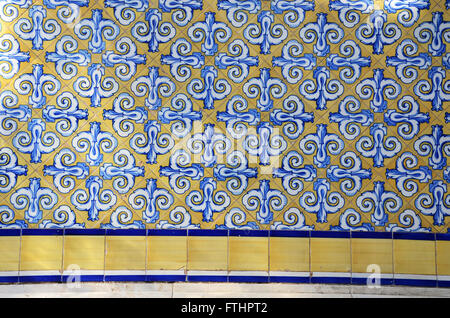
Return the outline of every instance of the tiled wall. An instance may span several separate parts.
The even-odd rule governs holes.
[[[385,284],[447,285],[449,280],[450,152],[450,52],[450,0],[135,0],[37,0],[0,0],[0,273],[3,281],[64,280],[70,264],[78,264],[85,280],[173,280],[272,281],[365,283],[368,264],[378,264]]]
[[[377,284],[450,287],[450,236],[445,234],[375,233],[353,232],[202,230],[4,230],[0,232],[0,282],[29,282],[52,281],[73,283],[79,281],[182,281],[327,283],[356,284],[373,286]]]

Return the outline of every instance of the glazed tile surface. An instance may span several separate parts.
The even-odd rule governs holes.
[[[134,0],[77,1],[55,0],[0,0],[0,228],[61,228],[258,229],[448,232],[450,211],[449,125],[450,111],[450,1],[428,0],[213,0]]]

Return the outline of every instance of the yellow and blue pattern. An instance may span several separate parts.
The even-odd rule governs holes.
[[[24,271],[34,278],[33,256],[26,260],[47,237],[57,255],[68,243],[77,258],[77,241],[84,237],[101,255],[108,247],[117,248],[117,258],[109,268],[106,256],[91,262],[104,263],[98,275],[104,279],[106,270],[137,270],[135,277],[156,278],[146,271],[162,269],[175,272],[160,277],[190,277],[175,270],[185,265],[185,270],[216,271],[217,277],[268,281],[272,270],[279,279],[284,271],[304,273],[295,279],[313,281],[314,273],[346,273],[323,281],[353,282],[352,269],[371,265],[353,260],[353,235],[362,254],[372,248],[389,270],[387,282],[395,281],[395,256],[411,248],[410,240],[418,240],[427,246],[428,256],[434,270],[405,269],[404,275],[434,275],[432,286],[440,275],[450,282],[450,259],[436,260],[437,254],[447,255],[450,209],[449,125],[450,111],[450,1],[430,0],[79,0],[0,0],[0,225],[1,237],[15,247],[17,237]],[[185,248],[199,258],[214,254],[212,266],[191,266]],[[133,252],[132,246],[139,249],[140,263],[133,268],[121,267]],[[254,271],[255,275],[230,275],[230,271]],[[158,236],[172,242],[173,254],[163,251],[169,247]],[[65,266],[48,266],[49,271],[65,271]],[[329,252],[343,257],[341,265]],[[128,244],[122,245],[125,234],[130,233]],[[150,248],[153,243],[161,251],[155,254]],[[43,251],[39,258],[53,259]],[[290,247],[302,248],[297,255]],[[384,242],[390,251],[381,250]]]

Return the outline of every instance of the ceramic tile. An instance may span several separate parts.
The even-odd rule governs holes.
[[[18,272],[19,268],[20,248],[20,236],[0,236],[0,271],[3,272],[8,271],[14,272],[12,271]]]
[[[145,236],[106,236],[106,246],[105,269],[106,271],[111,270],[138,270],[145,271],[146,267],[146,240]]]
[[[187,266],[187,236],[150,236],[146,239],[148,240],[147,269],[150,270],[185,270]]]
[[[229,271],[263,271],[267,272],[269,268],[268,264],[269,256],[269,251],[268,238],[264,237],[237,237],[229,236],[229,262],[228,267]]]
[[[401,274],[436,275],[436,251],[435,246],[436,242],[432,241],[402,240],[398,239],[394,241],[394,273]]]
[[[105,236],[74,236],[66,235],[64,238],[64,270],[76,268],[82,270],[98,270],[103,271],[105,264]],[[112,248],[111,241],[109,247]]]
[[[63,242],[63,236],[22,236],[21,241],[20,267],[20,271],[56,271],[61,272],[62,268]]]
[[[343,238],[321,238],[313,237],[311,240],[311,272],[345,272],[350,273],[351,265],[350,240]]]
[[[372,269],[371,265],[375,265],[380,272],[380,274],[393,274],[393,243],[391,239],[375,239],[353,238],[351,240],[352,266],[352,273],[363,273],[372,272]]]
[[[310,257],[309,238],[278,237],[270,237],[269,242],[269,265],[270,271],[281,271],[304,272],[309,272],[310,268]]]
[[[188,270],[205,270],[226,271],[228,264],[228,237],[224,236],[214,237],[193,237],[189,236],[187,243],[188,254],[187,267]]]

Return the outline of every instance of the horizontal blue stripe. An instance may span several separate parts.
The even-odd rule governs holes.
[[[21,234],[21,229],[0,229],[0,236],[20,236]]]
[[[171,230],[161,229],[150,229],[147,231],[147,235],[150,236],[187,236],[187,230],[183,229],[175,229]]]
[[[270,237],[309,237],[310,235],[310,231],[302,231],[284,230],[271,230],[270,233]]]
[[[188,236],[228,236],[228,230],[215,230],[197,229],[191,229],[193,230],[188,230]]]
[[[352,277],[351,280],[351,284],[356,285],[367,285],[367,278],[358,278]],[[380,285],[393,285],[394,280],[392,279],[394,278],[380,278],[379,283],[380,281]],[[375,284],[371,284],[372,286]]]
[[[80,275],[76,277],[80,279],[78,280],[81,282],[103,282],[104,280],[104,275]],[[69,277],[74,277],[70,275],[63,275],[62,280],[62,282],[67,283]],[[70,282],[71,283],[75,283],[75,282],[72,278]]]
[[[186,276],[184,275],[147,275],[146,277],[146,281],[151,282],[179,282],[186,281]]]
[[[358,231],[354,231],[352,232],[351,233],[351,237],[354,238],[358,238],[377,239],[392,239],[393,236],[391,232],[372,232]]]
[[[439,280],[437,285],[439,286],[437,287],[441,287],[450,288],[450,281],[445,281]]]
[[[270,276],[269,278],[269,282],[284,283],[310,283],[310,277],[290,276]]]
[[[437,285],[437,280],[431,280],[411,279],[394,279],[394,285],[404,285],[408,286],[427,287],[436,287]]]
[[[38,275],[36,276],[19,276],[19,282],[61,282],[62,280],[62,276],[60,275]]]
[[[420,233],[394,232],[393,234],[393,238],[395,239],[414,240],[435,240],[435,234],[433,233]]]
[[[311,237],[318,238],[350,238],[350,232],[348,231],[311,231]]]
[[[104,229],[65,229],[64,231],[64,235],[77,235],[96,236],[102,236],[106,235],[106,230]]]
[[[107,229],[106,231],[106,235],[109,236],[145,236],[146,234],[146,230],[144,229]]]
[[[229,230],[229,236],[233,236],[250,237],[268,237],[269,231],[263,230]]]
[[[17,283],[19,280],[19,276],[0,276],[0,283]]]
[[[105,275],[104,281],[126,281],[130,282],[139,281],[146,281],[146,275]]]
[[[311,277],[311,283],[318,283],[337,284],[350,284],[351,282],[351,278],[349,277],[313,277],[315,276]]]
[[[268,283],[269,281],[269,277],[267,276],[229,276],[228,279],[229,282],[236,282],[261,283]]]
[[[436,233],[436,240],[439,241],[439,240],[442,241],[450,241],[450,233]]]
[[[227,282],[228,280],[228,276],[216,275],[218,276],[210,275],[188,275],[187,278],[188,281],[193,282]]]
[[[31,235],[29,236],[36,235],[44,235],[48,236],[55,235],[63,235],[64,231],[63,229],[22,229],[22,235]]]

